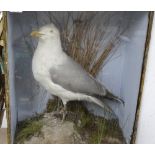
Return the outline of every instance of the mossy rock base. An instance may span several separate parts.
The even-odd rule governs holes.
[[[125,141],[121,130],[119,126],[118,120],[110,119],[112,120],[107,120],[102,117],[96,116],[90,113],[82,103],[83,102],[69,102],[67,105],[67,113],[65,121],[63,123],[61,122],[62,116],[62,114],[58,112],[63,107],[61,102],[56,98],[54,100],[50,100],[47,106],[47,109],[45,113],[34,118],[27,120],[24,121],[18,124],[18,128],[16,133],[15,142],[16,143],[86,143],[90,144],[119,143],[125,143]]]

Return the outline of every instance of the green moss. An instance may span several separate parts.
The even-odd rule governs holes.
[[[68,111],[72,111],[72,113],[76,113],[77,115],[76,119],[78,119],[79,120],[75,120],[75,129],[80,133],[84,140],[87,140],[88,143],[98,144],[103,143],[105,143],[105,138],[109,137],[117,139],[122,143],[126,142],[124,140],[123,134],[120,127],[119,126],[118,120],[114,119],[110,120],[108,120],[102,117],[96,116],[90,113],[82,103],[83,102],[69,102],[67,106]],[[80,121],[80,125],[77,124],[78,121]],[[72,117],[68,116],[69,119]]]
[[[54,97],[54,99],[50,99],[48,102],[46,109],[46,112],[49,113],[53,111],[55,111],[62,107],[63,107],[61,100],[57,97]]]
[[[30,137],[36,134],[39,134],[43,125],[41,121],[42,116],[36,116],[38,117],[33,117],[35,118],[25,120],[19,123],[18,123],[15,139],[15,143],[22,143],[26,140],[30,138],[32,138]]]

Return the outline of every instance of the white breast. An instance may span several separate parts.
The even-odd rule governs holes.
[[[33,57],[32,64],[32,69],[34,77],[38,82],[38,76],[43,76],[47,77],[51,76],[49,74],[50,68],[55,67],[56,67],[63,64],[66,59],[65,60],[66,54],[62,52],[61,54],[60,51],[57,51],[53,49],[53,51],[49,50],[45,48],[43,49],[36,49],[36,50]]]

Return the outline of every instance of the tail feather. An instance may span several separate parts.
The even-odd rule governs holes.
[[[106,95],[95,95],[97,94],[93,95],[96,99],[97,98],[102,101],[102,100],[107,99],[115,101],[124,105],[124,101],[118,97],[112,94],[112,93],[108,91],[107,90]]]
[[[89,97],[89,101],[96,103],[98,106],[102,107],[105,111],[106,112],[111,115],[113,115],[116,119],[117,117],[117,116],[113,110],[106,104],[103,102],[102,101],[102,100],[96,97]]]
[[[105,98],[116,101],[124,105],[124,101],[118,97],[112,94],[111,92],[107,91],[106,97],[105,95],[104,98]]]

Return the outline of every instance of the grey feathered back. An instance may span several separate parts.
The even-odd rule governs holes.
[[[69,57],[67,57],[66,61],[64,61],[62,65],[57,66],[57,68],[52,67],[50,70],[50,72],[51,78],[54,83],[56,83],[66,89],[73,92],[82,93],[88,95],[98,95],[105,96],[106,94],[106,88],[98,82],[77,63],[74,61]]]

